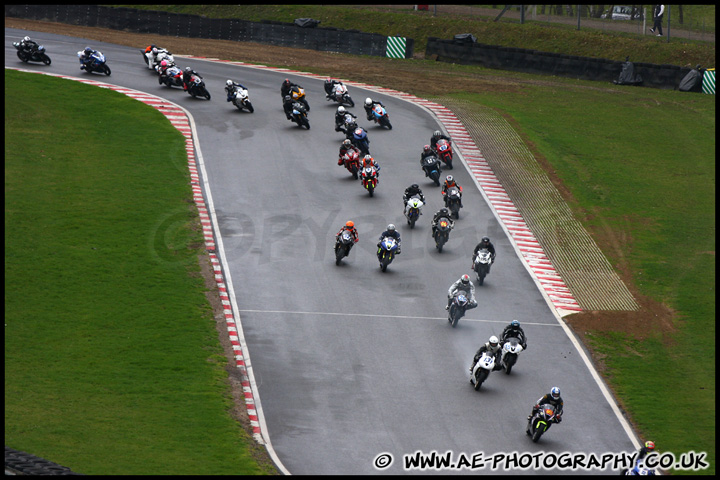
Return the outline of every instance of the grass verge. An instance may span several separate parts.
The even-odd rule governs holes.
[[[219,343],[198,260],[203,253],[203,241],[189,183],[184,137],[155,109],[114,92],[68,80],[5,70],[5,444],[51,460],[85,474],[254,474],[266,472],[251,457],[252,440],[229,414],[233,404],[225,366],[227,361]]]

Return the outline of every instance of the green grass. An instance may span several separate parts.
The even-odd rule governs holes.
[[[605,355],[609,381],[630,412],[645,438],[652,438],[663,452],[707,451],[711,467],[706,474],[715,472],[715,177],[715,100],[713,96],[649,89],[610,87],[612,91],[582,88],[592,83],[567,81],[559,88],[526,85],[522,91],[497,94],[461,95],[456,96],[510,114],[572,192],[576,203],[570,206],[590,231],[609,227],[618,237],[630,239],[623,251],[635,274],[635,283],[643,293],[675,310],[677,331],[670,346],[654,336],[644,342],[617,335],[592,334],[592,348]],[[692,412],[691,428],[675,414],[681,411]],[[605,252],[613,265],[620,261],[612,250]]]
[[[203,245],[189,183],[184,137],[155,109],[114,92],[68,80],[5,70],[5,441],[8,446],[52,460],[84,474],[252,474],[264,472],[250,458],[253,441],[228,413],[233,405],[225,367],[227,362],[219,343],[198,262]]]
[[[715,42],[703,42],[674,38],[671,43],[659,42],[655,36],[603,31],[584,28],[577,32],[576,26],[529,21],[521,26],[516,20],[495,22],[490,18],[471,18],[453,15],[432,16],[432,6],[429,12],[417,12],[410,10],[394,10],[324,5],[253,5],[251,9],[246,5],[126,5],[125,7],[205,16],[209,18],[231,18],[251,21],[272,20],[292,23],[296,18],[313,18],[321,21],[320,26],[357,30],[391,36],[397,35],[415,39],[414,53],[424,56],[428,36],[451,40],[458,33],[473,33],[480,43],[510,47],[533,49],[541,51],[622,61],[628,56],[635,62],[689,66],[701,65],[708,68],[715,66]],[[715,11],[712,5],[711,12],[698,8],[694,17],[714,18]]]

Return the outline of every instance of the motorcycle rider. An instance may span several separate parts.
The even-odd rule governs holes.
[[[283,102],[283,108],[285,113],[288,120],[292,120],[292,114],[294,102],[290,95],[285,95]]]
[[[466,274],[464,274],[456,281],[451,285],[448,291],[448,300],[447,305],[445,309],[448,310],[451,303],[455,295],[458,290],[462,290],[466,291],[469,295],[469,303],[467,309],[475,308],[477,305],[475,298],[475,289],[474,284],[470,281],[470,277]]]
[[[281,94],[283,98],[291,93],[290,92],[290,91],[292,87],[294,87],[303,88],[298,85],[292,82],[288,79],[285,79],[281,86]]]
[[[495,259],[496,255],[495,247],[491,242],[488,236],[483,236],[480,242],[476,246],[473,253],[472,262],[471,268],[474,269],[474,262],[479,250],[483,249],[487,249],[491,254],[492,261],[488,267],[488,273],[490,270],[490,268]]]
[[[379,164],[374,159],[371,155],[367,154],[362,158],[360,168],[363,169],[371,166],[375,167],[377,174],[377,175],[379,179],[379,174],[380,168]]]
[[[401,242],[400,234],[397,230],[394,224],[388,224],[386,230],[380,234],[379,240],[380,240],[377,244],[378,249],[380,249],[382,239],[386,237],[390,237],[395,239],[397,243],[397,248],[396,253],[398,256],[401,252],[401,246],[400,242]]]
[[[25,36],[20,42],[20,47],[24,50],[29,54],[31,55],[36,51],[39,46],[39,44],[31,39],[29,36]]]
[[[367,120],[369,121],[373,120],[373,114],[372,112],[375,105],[380,105],[384,107],[384,105],[379,101],[374,101],[369,97],[365,98],[364,106],[367,116]]]
[[[88,46],[82,51],[82,55],[79,57],[81,62],[81,70],[87,69],[86,68],[87,64],[92,61],[92,55],[96,53],[97,52],[90,47]]]
[[[435,151],[434,153],[429,145],[425,145],[423,148],[423,152],[421,154],[421,165],[423,160],[427,157],[431,156],[435,156]]]
[[[326,93],[326,100],[330,100],[332,98],[334,90],[335,85],[337,85],[343,83],[339,81],[331,78],[327,78],[324,83],[324,89]]]
[[[408,208],[408,203],[410,199],[414,196],[418,196],[421,202],[425,203],[425,199],[421,189],[417,184],[413,184],[406,188],[404,194],[403,193],[404,209],[403,211],[406,216],[409,209]]]
[[[643,447],[640,448],[637,453],[635,461],[638,462],[643,460],[647,454],[653,452],[655,449],[655,443],[651,441],[646,441]]]
[[[354,244],[358,243],[359,237],[357,230],[354,225],[354,221],[347,221],[346,223],[339,231],[336,235],[336,240],[335,249],[336,251],[340,244],[339,241],[340,237],[344,231],[348,231],[352,236]]]
[[[550,404],[554,406],[556,410],[556,423],[560,423],[563,410],[563,401],[560,395],[560,389],[556,386],[551,389],[550,393],[544,395],[544,396],[537,400],[536,404],[534,405],[531,414],[527,417],[529,422],[537,412],[542,404]]]
[[[500,370],[499,361],[501,354],[502,350],[497,337],[493,335],[489,338],[488,342],[485,343],[478,349],[473,358],[473,361],[469,369],[472,373],[475,366],[482,355],[482,353],[486,352],[491,355],[495,357],[495,364],[493,371]],[[472,375],[470,381],[474,384],[473,377]]]
[[[357,151],[356,147],[352,145],[352,143],[350,139],[345,139],[342,143],[339,150],[339,156],[338,165],[343,165],[344,161],[343,157],[347,154],[349,150],[355,150]]]
[[[447,193],[449,188],[454,187],[458,188],[460,196],[460,207],[463,208],[462,201],[462,187],[457,184],[452,175],[447,175],[444,184],[443,184],[441,193],[443,197],[446,207],[447,205]]]
[[[201,76],[190,67],[188,66],[189,67],[185,67],[183,74],[182,81],[183,79],[183,87],[184,91],[188,91],[190,81],[191,81],[193,75],[198,76],[196,77],[202,78]]]
[[[239,87],[246,90],[246,86],[245,88],[242,84],[232,81],[234,80],[229,79],[226,81],[226,85],[225,89],[227,94],[227,102],[231,102],[235,97],[236,96],[235,91],[235,87]]]
[[[433,151],[437,151],[437,147],[436,145],[438,140],[443,139],[448,140],[446,141],[451,142],[451,137],[446,136],[442,134],[439,130],[435,130],[431,138],[431,141],[430,145]]]
[[[432,220],[431,227],[431,237],[434,238],[437,227],[438,221],[442,218],[446,218],[449,223],[450,223],[451,229],[454,227],[454,222],[451,218],[451,214],[447,208],[443,207],[435,214]]]
[[[508,338],[514,337],[518,339],[523,349],[527,349],[526,336],[523,329],[521,328],[518,320],[512,320],[510,324],[504,328],[500,338],[503,345]]]
[[[342,131],[342,126],[345,122],[345,116],[350,115],[355,120],[357,116],[347,111],[344,106],[340,105],[337,109],[335,116],[335,131]]]

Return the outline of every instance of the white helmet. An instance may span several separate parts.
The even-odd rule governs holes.
[[[29,36],[25,36],[23,39],[24,42],[26,42],[30,41],[30,37]]]
[[[498,344],[498,338],[494,335],[489,338],[489,343],[491,347],[496,347]]]
[[[342,105],[338,107],[337,112],[337,113],[342,114],[344,114],[346,110],[344,106],[342,106]]]
[[[226,82],[227,87],[228,86],[232,86],[233,85],[233,81],[230,79],[229,78]]]
[[[365,100],[365,104],[366,106],[370,106],[372,103],[372,99],[369,97],[368,96]]]
[[[152,48],[152,52],[155,56],[158,52],[158,49],[154,47]]]
[[[396,228],[394,224],[388,224],[387,229],[388,231],[392,232],[396,230]]]

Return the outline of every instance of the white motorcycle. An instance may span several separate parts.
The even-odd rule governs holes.
[[[252,104],[249,99],[249,95],[248,90],[240,87],[235,87],[235,94],[232,103],[240,110],[247,109],[250,113],[254,113],[254,108]]]
[[[422,214],[421,210],[424,203],[417,197],[415,196],[409,199],[404,212],[411,229],[413,228],[420,215]]]
[[[518,356],[524,349],[520,343],[518,338],[513,337],[509,337],[506,341],[503,346],[503,352],[501,362],[506,374],[510,374],[512,368],[517,361]]]
[[[492,254],[486,249],[482,249],[478,251],[473,262],[473,268],[476,273],[478,285],[483,285],[485,276],[489,274],[490,268],[492,261]]]
[[[144,53],[147,66],[151,70],[155,70],[162,60],[165,60],[169,63],[174,63],[174,57],[170,52],[165,49],[161,48],[157,48],[157,54],[154,55],[152,51]]]
[[[475,365],[472,371],[470,383],[474,385],[474,389],[477,391],[493,370],[495,366],[495,356],[491,355],[487,352],[483,352],[477,363]]]

